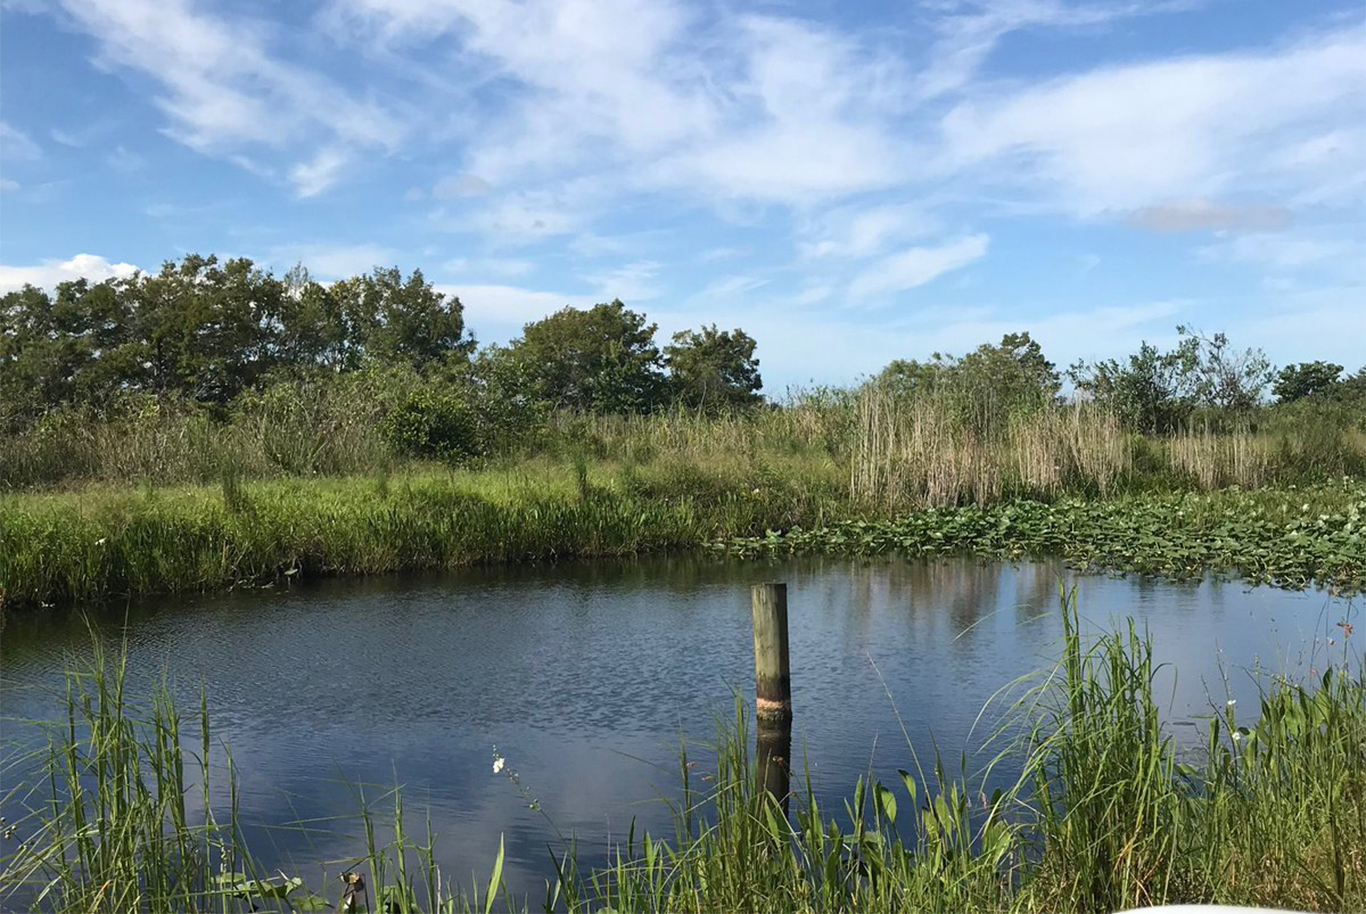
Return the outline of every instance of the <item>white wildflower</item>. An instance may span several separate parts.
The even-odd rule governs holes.
[[[100,546],[105,545],[107,541],[107,537],[102,537],[96,541],[94,545]]]
[[[493,765],[493,773],[498,774],[503,770],[505,763],[505,759],[501,756],[495,758]]]
[[[1239,741],[1242,739],[1242,735],[1239,731],[1235,731],[1230,735],[1234,741]]]
[[[1236,699],[1230,699],[1226,701],[1226,706],[1230,707],[1234,707],[1237,703]]]

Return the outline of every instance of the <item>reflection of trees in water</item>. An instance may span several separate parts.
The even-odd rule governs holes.
[[[1049,564],[1030,564],[1019,566],[961,558],[898,560],[846,563],[844,575],[833,575],[824,569],[811,585],[822,588],[828,604],[847,604],[849,622],[868,621],[881,609],[906,620],[928,625],[945,624],[954,637],[1004,608],[1003,590],[1013,589],[1017,618],[1031,619],[1056,605],[1059,568]]]
[[[1016,625],[1033,623],[1058,612],[1060,588],[1066,583],[1065,567],[1061,559],[1016,566],[1014,578],[1015,585],[1014,618]]]
[[[885,582],[889,593],[889,602],[904,604],[912,616],[919,616],[923,607],[930,607],[937,618],[944,618],[943,613],[947,611],[946,620],[956,634],[970,627],[986,614],[995,610],[1004,567],[998,563],[987,563],[961,558],[949,558],[899,562],[889,566]]]
[[[1173,580],[1147,575],[1132,574],[1125,576],[1137,592],[1138,596],[1146,601],[1152,597],[1159,596],[1168,600],[1173,593],[1180,593],[1184,596],[1194,596],[1206,585],[1202,579],[1186,580]],[[1218,594],[1218,589],[1208,592],[1211,596]]]
[[[1023,604],[1031,615],[1046,610],[1050,598],[1056,604],[1056,584],[1051,567],[1028,565],[1017,568],[999,563],[959,558],[933,559],[830,560],[787,568],[794,598],[815,612],[839,612],[848,630],[872,629],[886,615],[920,625],[946,624],[954,636],[1000,609],[1003,583],[1014,579],[1017,604]]]

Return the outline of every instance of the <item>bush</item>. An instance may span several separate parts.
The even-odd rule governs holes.
[[[430,457],[448,461],[460,461],[483,454],[478,416],[475,410],[463,399],[450,393],[423,388],[410,392],[389,410],[381,422],[381,434],[397,453],[417,457]]]

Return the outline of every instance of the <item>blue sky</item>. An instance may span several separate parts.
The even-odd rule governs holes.
[[[189,0],[4,0],[0,31],[0,289],[151,268],[190,251],[248,257],[281,271],[300,260],[323,280],[387,265],[414,268],[465,302],[467,321],[482,342],[502,341],[553,309],[619,297],[660,323],[662,334],[708,322],[754,334],[767,387],[849,381],[896,358],[962,351],[1014,329],[1030,329],[1057,362],[1124,354],[1142,339],[1169,341],[1180,322],[1264,348],[1276,363],[1326,357],[1355,368],[1366,360],[1366,20],[1359,2],[1165,0],[686,3],[663,0],[337,0],[214,4]]]

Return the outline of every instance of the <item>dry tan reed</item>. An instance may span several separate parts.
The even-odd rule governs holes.
[[[1173,437],[1170,442],[1172,467],[1191,475],[1203,489],[1213,489],[1234,484],[1250,489],[1265,482],[1270,461],[1271,439],[1244,431],[1229,433],[1213,433],[1206,429],[1185,431]]]
[[[1124,434],[1114,416],[1088,405],[1051,407],[1014,416],[1000,437],[981,436],[936,399],[900,399],[870,387],[857,400],[850,466],[850,494],[858,502],[884,510],[992,503],[1008,492],[1050,497],[1078,484],[1105,493],[1114,488],[1129,466]]]
[[[1007,458],[1021,489],[1045,495],[1055,495],[1076,483],[1095,488],[1101,496],[1111,491],[1128,468],[1129,460],[1122,428],[1114,416],[1089,404],[1080,404],[1052,408],[1015,416],[1010,424],[1006,444],[1009,451]]]

